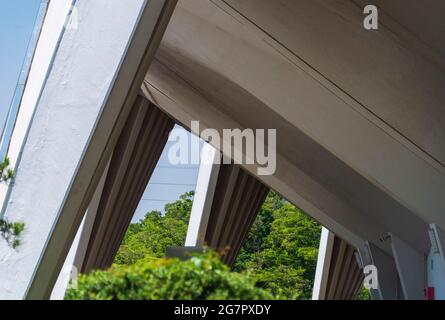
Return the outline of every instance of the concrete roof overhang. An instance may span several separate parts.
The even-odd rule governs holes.
[[[438,12],[444,12],[445,6],[441,1],[431,1],[432,6],[427,8],[417,1],[376,1],[381,13],[379,31],[367,31],[362,27],[363,15],[360,1],[340,2],[320,1],[214,0],[180,0],[142,88],[145,95],[162,109],[187,127],[192,120],[199,120],[202,128],[268,128],[277,129],[277,172],[271,176],[259,176],[260,180],[283,195],[318,220],[332,231],[357,247],[368,240],[390,253],[389,245],[381,240],[385,232],[392,232],[420,252],[427,252],[429,246],[427,228],[430,222],[445,228],[445,217],[441,212],[445,204],[445,128],[443,124],[445,117],[445,86],[443,22]],[[255,174],[256,166],[246,165],[246,169]]]

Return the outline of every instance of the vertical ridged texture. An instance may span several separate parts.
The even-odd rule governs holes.
[[[326,293],[326,300],[352,300],[356,298],[362,286],[364,277],[362,269],[360,269],[355,256],[355,248],[337,236],[335,236],[328,278]]]
[[[96,269],[105,269],[110,267],[145,189],[160,157],[174,123],[172,119],[158,108],[143,97],[138,97],[119,139],[112,156],[93,227],[85,257],[80,271],[86,273]]]
[[[216,249],[224,253],[222,258],[223,262],[229,265],[233,264],[239,251],[245,240],[246,236],[260,209],[269,191],[267,187],[254,177],[249,174],[240,167],[236,165],[222,165],[220,171],[208,223],[208,227],[205,238],[205,243],[211,248]]]

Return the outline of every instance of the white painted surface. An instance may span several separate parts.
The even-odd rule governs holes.
[[[434,287],[435,295],[435,300],[445,300],[445,256],[444,252],[445,244],[445,232],[435,224],[430,224],[430,233],[431,248],[427,260],[427,264],[426,268],[427,272],[427,285],[430,287]]]
[[[380,170],[385,166],[383,179],[403,170],[402,188],[409,186],[405,176],[418,174],[417,165],[406,170],[404,163],[414,161],[420,166],[418,157],[404,151],[399,153],[404,147],[378,128],[330,90],[326,89],[329,84],[320,85],[317,74],[295,56],[290,58],[271,47],[270,40],[258,30],[254,31],[238,17],[228,13],[213,2],[197,1],[180,1],[162,43],[157,55],[158,60],[154,62],[146,79],[149,86],[147,97],[153,97],[160,107],[184,124],[199,118],[202,127],[221,128],[277,128],[279,133],[277,144],[277,170],[274,176],[259,177],[265,184],[279,192],[348,242],[359,247],[365,238],[381,246],[379,236],[390,229],[405,239],[417,238],[409,244],[421,247],[427,242],[421,219],[403,207],[392,197],[392,193],[369,180],[374,174],[355,169],[351,162],[341,159],[344,152],[357,158],[357,166],[364,166],[365,161]],[[335,150],[311,136],[306,129],[314,130],[324,140],[329,140],[339,148]],[[400,216],[404,219],[413,231],[399,224]],[[415,188],[424,188],[418,186],[420,179],[416,179]],[[432,190],[437,194],[438,188]]]
[[[442,256],[437,252],[431,250],[428,257],[427,262],[427,283],[428,287],[434,287],[435,295],[435,300],[445,300],[445,266],[443,262]]]
[[[214,193],[216,186],[219,170],[219,164],[214,164],[220,160],[221,155],[214,147],[209,144],[205,143],[201,153],[205,156],[201,160],[192,208],[188,228],[185,244],[185,246],[202,246],[204,243],[204,239],[212,204]]]
[[[424,297],[423,291],[425,287],[424,276],[425,276],[424,267],[425,262],[423,255],[416,251],[393,234],[390,234],[391,238],[391,246],[403,293],[406,300],[422,300]]]
[[[78,0],[76,6],[79,20],[77,29],[70,29],[65,32],[35,112],[19,166],[6,213],[11,220],[22,220],[26,225],[22,244],[17,250],[13,250],[0,240],[0,299],[19,299],[23,297],[36,266],[50,230],[68,189],[73,175],[113,80],[144,1],[98,0],[94,1]]]
[[[47,73],[50,64],[71,5],[72,0],[60,0],[56,1],[51,1],[48,8],[34,55],[28,78],[14,129],[12,135],[8,152],[8,156],[11,162],[11,167],[15,167],[33,113],[41,91],[42,86],[45,80]],[[0,200],[3,204],[7,191],[7,187],[1,183],[0,188]]]
[[[326,291],[328,278],[333,246],[334,239],[335,235],[324,227],[322,229],[317,262],[312,298],[312,300],[320,300],[324,299]]]
[[[74,275],[77,275],[78,271],[74,265],[76,254],[78,250],[80,241],[85,225],[86,218],[89,217],[87,213],[81,224],[74,240],[72,244],[69,252],[63,267],[55,284],[51,296],[50,300],[63,300],[70,281],[73,277],[74,281],[75,279]]]

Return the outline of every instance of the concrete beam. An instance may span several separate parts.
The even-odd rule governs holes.
[[[364,274],[357,262],[355,253],[356,249],[334,234],[328,241],[331,240],[330,247],[330,258],[325,261],[324,269],[328,269],[321,280],[323,287],[322,296],[319,295],[319,299],[330,300],[353,300],[357,295],[362,285]]]
[[[47,9],[34,54],[20,105],[11,138],[8,146],[7,153],[12,165],[16,170],[20,160],[23,143],[26,139],[28,129],[38,101],[40,97],[42,87],[44,83],[62,32],[73,0],[61,0],[59,1],[53,1],[47,4]],[[0,187],[0,197],[3,203],[2,212],[3,214],[7,204],[4,201],[8,192],[8,187],[2,184]]]
[[[88,213],[87,214],[78,229],[77,233],[66,258],[63,266],[58,276],[55,284],[53,288],[50,296],[50,300],[64,300],[65,295],[68,288],[72,279],[76,279],[78,274],[78,269],[75,264],[76,255],[79,247],[82,234],[85,227],[85,223]]]
[[[106,178],[90,235],[86,235],[89,239],[82,265],[79,270],[84,274],[96,269],[106,269],[110,267],[150,178],[162,153],[170,132],[174,125],[173,120],[143,97],[138,97],[118,141],[110,161],[108,173]]]
[[[92,238],[93,234],[93,229],[99,209],[100,202],[102,198],[104,190],[106,179],[107,178],[110,165],[110,162],[109,162],[101,178],[91,201],[89,205],[84,219],[78,246],[75,249],[75,258],[73,263],[76,268],[80,271],[85,263],[88,246]]]
[[[0,278],[0,295],[4,298],[44,299],[49,297],[59,274],[80,224],[139,91],[142,82],[168,22],[176,2],[163,0],[122,2],[117,0],[104,0],[90,1],[80,0],[75,3],[79,19],[78,28],[66,30],[61,37],[52,64],[42,88],[39,100],[24,144],[15,182],[6,211],[7,216],[14,220],[23,220],[26,225],[23,244],[17,252],[1,251]]]
[[[326,291],[328,280],[330,266],[335,235],[327,229],[323,227],[322,230],[319,248],[317,262],[316,270],[313,289],[312,300],[321,300],[325,299],[326,295]]]
[[[445,258],[444,254],[445,242],[445,232],[436,225],[431,223],[429,233],[430,231],[431,249],[428,255],[426,266],[427,280],[427,287],[433,288],[434,292],[434,300],[445,300]]]
[[[435,224],[430,224],[430,232],[432,232],[433,237],[430,239],[432,243],[431,244],[433,248],[437,248],[439,254],[440,254],[442,260],[444,271],[445,269],[445,231],[439,227]]]
[[[87,211],[79,228],[64,263],[63,267],[60,272],[56,283],[53,288],[50,299],[53,300],[63,300],[70,281],[76,276],[78,275],[84,262],[88,245],[92,236],[92,231],[96,217],[103,191],[106,178],[108,173],[109,162],[98,185]]]
[[[105,167],[112,152],[139,91],[140,85],[156,51],[172,12],[176,4],[176,0],[156,0],[137,4],[133,3],[137,9],[135,19],[131,33],[127,35],[124,50],[114,71],[114,77],[106,91],[107,94],[91,129],[84,151],[73,176],[44,249],[36,268],[31,282],[26,293],[26,299],[35,299],[48,298],[67,253],[83,216],[92,197]],[[110,25],[108,16],[104,15],[104,8],[108,8],[111,15],[123,16],[122,12],[128,12],[128,3],[106,1],[106,5],[94,1],[107,21],[105,29],[110,31],[100,36],[106,41],[110,37],[116,40],[116,32],[106,29],[111,25],[115,28],[123,28],[112,18],[114,23]],[[97,27],[97,17],[92,14],[88,7],[87,2],[81,2],[95,26],[94,30],[103,30]],[[77,63],[76,67],[84,72],[92,72]],[[95,44],[105,50],[110,47],[99,42]],[[89,48],[94,51],[93,56],[102,58],[91,45]],[[91,30],[86,27],[83,30],[91,35]],[[66,39],[78,43],[79,39]],[[118,51],[113,48],[113,55],[117,55]],[[79,15],[83,10],[78,9]]]
[[[373,265],[377,268],[378,288],[370,290],[372,299],[375,300],[396,300],[403,299],[403,295],[400,288],[400,284],[395,263],[393,257],[380,249],[372,243],[366,242],[363,246],[359,247],[360,256],[363,264],[363,266],[369,265]]]
[[[409,125],[405,123],[399,128],[392,118],[370,112],[370,108],[390,110],[397,114],[392,102],[406,99],[406,90],[398,90],[391,85],[384,92],[391,103],[374,106],[363,88],[354,87],[362,81],[348,83],[341,73],[335,72],[336,64],[328,58],[323,59],[317,53],[326,52],[326,43],[320,40],[327,31],[336,39],[357,31],[340,19],[339,15],[350,21],[360,22],[356,28],[361,28],[363,13],[357,6],[330,4],[324,1],[296,1],[289,5],[294,15],[316,10],[333,24],[306,21],[312,28],[302,25],[287,13],[281,2],[261,2],[268,10],[249,1],[230,2],[193,0],[180,2],[145,82],[145,94],[167,112],[187,126],[191,120],[200,120],[203,127],[221,128],[274,128],[278,130],[277,157],[278,169],[273,177],[259,177],[263,182],[279,192],[350,243],[358,247],[367,239],[391,255],[390,246],[379,241],[382,235],[390,230],[419,251],[427,252],[429,247],[427,232],[429,222],[438,221],[445,226],[445,219],[437,214],[444,205],[445,178],[443,166],[430,156],[420,139],[417,145],[407,138]],[[397,50],[392,50],[394,39],[391,32],[384,30],[376,40],[363,29],[363,39],[354,39],[353,49],[357,50],[376,42],[396,60],[401,58]],[[442,77],[440,69],[432,70],[430,62],[408,48],[406,54],[416,54],[412,67],[431,70],[432,74],[425,74],[425,83]],[[390,72],[366,49],[360,58],[379,65],[378,69],[393,85],[395,72]],[[302,53],[310,61],[309,41],[302,43],[294,39],[317,37],[317,51],[312,64],[300,58]],[[360,75],[361,65],[354,59],[345,59],[344,66],[352,77]],[[429,98],[429,90],[421,86],[430,111],[440,117],[441,110]],[[276,20],[277,16],[285,16],[289,31],[280,30]],[[334,44],[338,57],[349,56],[349,51]],[[419,126],[419,135],[430,134]],[[440,101],[442,93],[435,89],[434,93]],[[254,174],[257,169],[243,166]],[[270,27],[274,34],[264,31]],[[367,104],[357,101],[366,98]]]
[[[207,143],[203,147],[201,154],[205,155],[205,159],[201,158],[201,159],[192,208],[185,244],[186,247],[202,247],[205,243],[205,235],[207,230],[208,222],[212,206],[214,195],[219,173],[221,156],[220,152]]]
[[[387,229],[376,224],[371,217],[361,214],[347,202],[335,194],[278,152],[277,157],[277,169],[274,175],[268,176],[257,176],[262,182],[278,192],[328,228],[337,234],[341,234],[345,240],[357,247],[361,245],[367,237],[380,244],[380,237]],[[222,130],[226,128],[237,128],[244,129],[244,125],[225,114],[221,112],[221,108],[211,103],[169,69],[155,60],[147,76],[146,81],[142,90],[145,96],[152,101],[186,127],[193,121],[199,119],[201,131],[212,127],[222,135]],[[257,170],[255,165],[243,165],[244,169],[256,176]],[[282,136],[279,131],[278,139]],[[390,252],[389,246],[385,249]]]
[[[363,28],[363,9],[370,1],[360,1],[338,2],[325,0],[311,1],[287,1],[271,2],[267,0],[215,0],[214,3],[229,14],[243,19],[238,23],[265,37],[271,49],[278,51],[306,70],[324,86],[329,89],[353,108],[430,163],[435,163],[443,171],[445,164],[445,153],[443,146],[445,132],[440,119],[445,118],[445,112],[441,106],[445,100],[445,93],[439,89],[445,85],[444,35],[440,32],[445,25],[441,14],[445,9],[444,3],[439,0],[430,0],[429,7],[425,8],[416,0],[374,1],[381,14],[378,32],[369,32]],[[268,77],[263,80],[269,84],[275,84],[275,80]],[[307,104],[301,95],[298,105]],[[291,88],[292,81],[281,86]],[[269,86],[269,91],[275,91],[276,86]],[[403,82],[399,77],[403,71]],[[331,53],[327,56],[326,49]]]
[[[237,255],[243,244],[252,224],[254,221],[268,193],[269,189],[259,181],[237,165],[231,165],[225,164],[220,166],[220,170],[214,193],[213,199],[204,238],[204,244],[222,253],[222,260],[230,266],[234,263]]]
[[[425,259],[424,255],[418,252],[397,237],[393,234],[390,234],[390,238],[392,250],[404,296],[406,300],[424,300],[424,288],[426,287],[425,278]]]

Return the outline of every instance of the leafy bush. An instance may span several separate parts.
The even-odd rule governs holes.
[[[11,247],[16,248],[20,245],[21,241],[20,237],[26,225],[22,222],[12,222],[4,218],[0,218],[0,234],[6,241]],[[13,180],[15,175],[14,170],[9,168],[10,162],[9,158],[6,157],[0,164],[0,183],[8,183]]]
[[[154,300],[163,299],[174,300],[179,299],[183,300],[204,299],[212,300],[217,299],[273,299],[272,295],[264,290],[257,288],[254,282],[250,276],[230,271],[228,267],[222,263],[216,254],[210,252],[194,256],[185,262],[177,259],[160,259],[149,261],[142,261],[130,266],[122,266],[116,265],[107,271],[96,271],[88,275],[81,275],[78,280],[77,289],[71,287],[67,292],[66,299],[77,300]]]
[[[362,287],[356,298],[356,300],[371,300],[371,295],[370,290],[369,290],[364,287]]]
[[[189,192],[182,195],[179,200],[166,205],[164,216],[160,212],[154,211],[147,213],[143,219],[136,223],[132,223],[129,227],[114,261],[115,264],[124,265],[130,265],[140,260],[151,260],[163,257],[167,248],[171,247],[182,246],[185,241],[191,209],[193,201],[193,192]]]
[[[236,261],[233,273],[214,256],[198,257],[186,262],[162,259],[167,248],[184,245],[193,199],[193,191],[181,196],[179,200],[166,205],[164,215],[156,211],[149,212],[139,222],[131,224],[115,259],[113,268],[105,272],[95,272],[88,276],[80,276],[79,291],[70,290],[69,297],[75,299],[209,299],[217,298],[224,299],[241,299],[268,298],[262,294],[286,299],[307,299],[311,298],[321,227],[317,222],[275,193],[271,192],[262,207],[257,218],[249,232],[245,243]],[[211,272],[204,272],[206,267],[213,268]],[[202,259],[202,264],[196,269],[196,263],[200,264]]]
[[[11,247],[16,248],[20,245],[21,241],[20,237],[26,225],[22,222],[11,222],[7,220],[3,219],[0,219],[0,233],[1,235],[7,242]]]
[[[261,286],[273,294],[288,299],[310,299],[311,297],[318,253],[318,249],[321,231],[321,226],[313,219],[272,191],[266,199],[250,231],[233,268],[237,271],[246,271],[252,274]]]
[[[15,175],[14,170],[13,170],[9,168],[10,162],[9,158],[6,157],[1,163],[0,161],[0,182],[6,182],[6,183],[10,181],[14,178]]]

